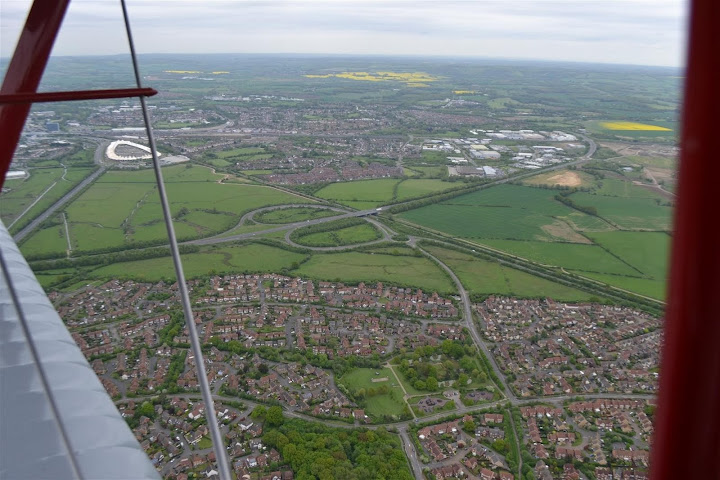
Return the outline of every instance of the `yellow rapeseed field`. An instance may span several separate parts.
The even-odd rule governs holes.
[[[166,70],[165,73],[169,73],[186,74],[194,74],[203,73],[200,71],[193,71],[187,70],[189,71],[181,70]]]
[[[439,78],[423,72],[400,72],[380,71],[378,72],[346,72],[327,74],[311,74],[303,75],[307,78],[329,78],[333,77],[361,81],[379,82],[390,81],[402,82],[411,87],[427,87],[426,83],[435,81]]]
[[[639,123],[622,121],[616,122],[602,122],[601,125],[605,128],[612,130],[639,131],[672,131],[671,129],[664,127]]]
[[[457,95],[468,95],[478,93],[474,90],[453,90],[453,93]]]

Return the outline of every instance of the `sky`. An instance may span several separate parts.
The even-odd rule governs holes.
[[[296,1],[267,0],[126,0],[137,50],[141,53],[284,53],[464,56],[492,58],[570,61],[683,67],[684,63],[688,6],[685,0],[468,0],[460,1],[426,0],[321,0]],[[94,55],[123,54],[128,52],[119,0],[72,0],[52,55]],[[10,57],[30,6],[30,0],[0,0],[0,57]]]

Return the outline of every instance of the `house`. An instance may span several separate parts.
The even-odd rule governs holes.
[[[495,480],[495,473],[492,471],[486,468],[482,468],[480,471],[480,476],[481,480]]]

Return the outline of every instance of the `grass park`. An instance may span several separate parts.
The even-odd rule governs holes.
[[[363,405],[367,415],[375,419],[379,419],[385,416],[400,418],[406,409],[406,405],[403,399],[403,391],[392,372],[389,368],[374,369],[368,368],[356,368],[345,374],[336,380],[338,384],[344,385],[351,393]],[[388,390],[383,393],[377,393],[379,390]]]

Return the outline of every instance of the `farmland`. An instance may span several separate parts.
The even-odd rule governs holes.
[[[634,122],[620,121],[615,121],[613,122],[602,122],[601,125],[606,128],[610,130],[635,131],[671,131],[671,129],[665,127],[654,125],[643,124]]]
[[[655,240],[669,238],[664,232],[670,228],[672,204],[658,193],[634,184],[618,175],[596,178],[584,172],[568,171],[581,180],[584,191],[564,190],[513,185],[501,185],[457,197],[438,203],[401,213],[401,217],[421,225],[482,244],[541,264],[560,267],[580,273],[586,272],[605,276],[602,281],[633,291],[634,285],[639,287],[638,293],[650,292],[655,298],[662,287],[646,282],[657,282],[664,278],[664,266],[653,265],[667,254],[668,242]],[[547,185],[562,172],[531,177],[524,182],[540,185]],[[633,277],[643,281],[631,282],[625,277]],[[493,290],[484,284],[480,290]],[[654,231],[661,237],[651,236]]]
[[[660,232],[596,232],[588,235],[598,244],[637,269],[646,276],[658,280],[665,279],[667,272],[670,238],[668,234]]]
[[[573,213],[572,209],[553,199],[555,191],[512,185],[501,185],[496,187],[463,195],[446,201],[403,213],[401,217],[419,224],[463,238],[487,238],[533,240],[556,240],[582,242],[586,241],[557,217],[567,216]]]
[[[543,264],[559,266],[568,269],[620,275],[638,275],[638,271],[628,265],[599,246],[586,244],[555,243],[531,241],[499,240],[483,240],[481,243],[517,256]]]
[[[596,208],[599,216],[624,229],[633,230],[669,230],[673,208],[668,204],[664,204],[657,198],[619,197],[600,195],[594,195],[582,192],[578,192],[569,197],[579,205],[590,205]]]

